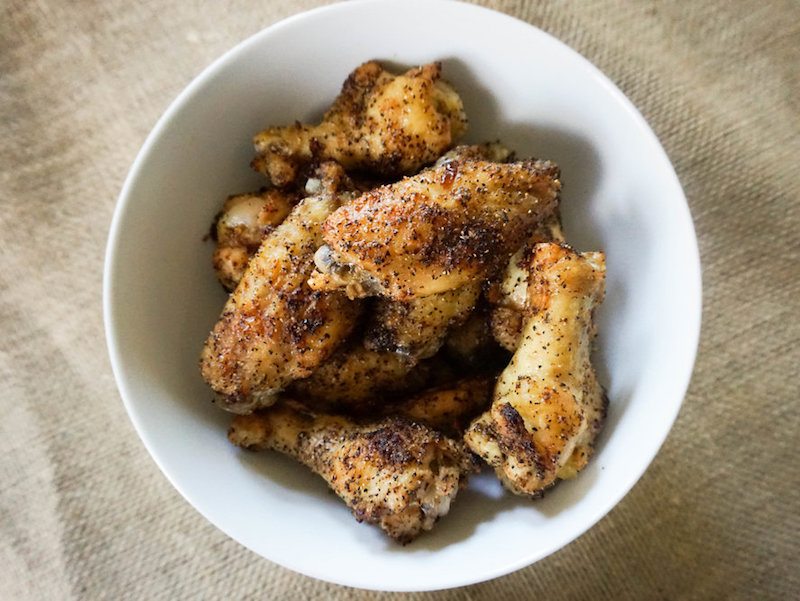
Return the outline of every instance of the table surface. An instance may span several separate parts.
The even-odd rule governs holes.
[[[330,585],[296,574],[255,556],[214,528],[181,499],[151,461],[124,413],[106,355],[101,312],[101,280],[104,246],[115,201],[128,168],[154,122],[180,90],[212,60],[244,38],[286,16],[322,4],[318,0],[207,3],[5,1],[0,19],[0,298],[0,379],[6,387],[0,399],[0,599],[160,599],[245,598],[372,599],[382,595]],[[604,520],[565,549],[514,575],[466,588],[402,596],[411,599],[618,599],[784,599],[800,592],[800,466],[797,460],[800,279],[800,168],[800,5],[793,1],[756,0],[684,2],[608,1],[528,2],[523,0],[482,2],[549,31],[597,64],[638,106],[663,143],[685,188],[698,233],[704,276],[703,330],[695,374],[683,409],[667,442],[640,483]]]

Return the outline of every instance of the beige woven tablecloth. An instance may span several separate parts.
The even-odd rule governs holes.
[[[101,311],[101,276],[104,246],[115,201],[125,175],[144,138],[166,106],[200,70],[235,43],[279,19],[321,3],[316,0],[206,3],[3,1],[0,22],[0,410],[0,600],[265,598],[372,599],[381,595],[339,587],[300,576],[255,556],[212,527],[174,491],[149,457],[125,415],[106,357]],[[704,272],[703,333],[694,380],[675,428],[646,475],[616,509],[583,537],[549,558],[508,577],[462,589],[406,596],[410,599],[779,599],[800,597],[800,493],[798,379],[800,372],[800,244],[800,4],[787,0],[675,2],[578,1],[539,3],[520,1],[486,2],[556,35],[598,65],[639,107],[667,149],[686,191],[698,232]]]

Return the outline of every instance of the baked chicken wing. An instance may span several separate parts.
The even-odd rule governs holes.
[[[257,155],[253,162],[254,168],[266,174],[275,186],[285,186],[294,182],[304,167],[313,161],[334,160],[348,170],[365,170],[385,176],[408,174],[433,161],[453,145],[466,129],[466,118],[461,100],[451,86],[441,79],[441,63],[433,63],[409,70],[401,75],[391,74],[373,60],[358,67],[346,80],[340,94],[319,124],[314,126],[297,123],[293,126],[268,128],[253,139]]]
[[[318,270],[311,278],[310,285],[317,290],[344,289],[351,298],[380,295],[401,301],[448,291],[498,274],[536,225],[556,211],[560,185],[558,168],[554,163],[533,160],[509,163],[457,159],[394,183],[368,192],[339,209],[327,219],[324,228],[324,244],[314,257]]]
[[[430,530],[438,519],[449,511],[450,505],[472,467],[471,459],[459,443],[425,426],[400,418],[392,417],[369,423],[360,423],[338,416],[312,413],[297,403],[283,401],[278,405],[259,413],[235,418],[229,430],[229,440],[240,447],[256,450],[271,449],[290,455],[321,476],[352,511],[357,520],[378,525],[391,537],[402,543],[408,543],[424,531]]]
[[[467,319],[480,296],[481,288],[479,283],[472,283],[449,291],[418,298],[405,302],[383,298],[377,299],[367,325],[364,343],[367,348],[376,351],[386,351],[399,353],[414,360],[424,359],[432,356],[441,348],[451,327],[459,325]]]
[[[525,323],[522,339],[510,363],[498,379],[491,408],[472,423],[464,438],[469,448],[492,466],[507,488],[517,494],[537,496],[559,479],[571,477],[586,465],[596,436],[604,420],[607,402],[590,361],[591,342],[594,334],[593,311],[604,297],[605,259],[602,253],[578,253],[565,246],[553,243],[542,243],[535,247],[529,264],[530,280],[527,293],[530,304],[536,310]]]
[[[353,329],[359,312],[359,305],[348,300],[343,294],[313,291],[305,284],[313,267],[313,256],[321,241],[323,221],[339,206],[340,198],[335,192],[322,189],[319,194],[302,200],[282,223],[264,239],[258,252],[251,260],[243,277],[225,305],[221,316],[207,340],[201,355],[201,374],[217,394],[216,402],[224,409],[238,413],[247,413],[274,402],[276,394],[292,380],[310,375],[315,368],[326,360]],[[340,170],[335,164],[327,164],[322,170]]]
[[[386,408],[387,412],[406,417],[452,436],[461,436],[472,419],[490,405],[495,378],[488,376],[478,376],[461,380],[452,384],[421,392],[397,405]]]
[[[419,364],[414,360],[399,353],[367,350],[359,340],[340,348],[308,377],[294,382],[290,392],[299,398],[307,399],[306,404],[316,407],[343,410],[349,412],[362,412],[370,409],[375,404],[403,393],[416,391],[424,387],[428,381],[429,369],[425,363]]]
[[[477,303],[481,290],[480,282],[474,282],[454,289],[405,301],[399,301],[388,298],[380,298],[375,302],[365,333],[365,345],[368,349],[397,352],[415,359],[423,359],[434,355],[442,346],[449,331],[461,325],[469,316]],[[511,152],[497,142],[478,145],[456,147],[438,159],[435,166],[440,167],[453,161],[470,159],[503,162],[510,157]]]
[[[214,227],[214,234],[217,244],[213,257],[213,266],[221,283],[228,291],[232,291],[241,279],[250,259],[257,251],[264,237],[282,222],[300,198],[296,193],[275,189],[269,189],[255,193],[230,196],[225,202],[216,220]]]

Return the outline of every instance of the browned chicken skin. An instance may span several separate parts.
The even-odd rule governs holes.
[[[417,361],[397,353],[368,350],[357,340],[340,348],[308,377],[294,382],[291,389],[292,394],[307,400],[306,404],[314,407],[334,408],[351,412],[361,412],[372,408],[376,402],[381,403],[386,399],[406,392],[419,390],[425,386],[429,376],[429,370],[425,363],[418,365]]]
[[[469,448],[492,466],[506,487],[518,495],[537,496],[559,479],[572,477],[585,466],[592,451],[594,440],[604,420],[607,402],[590,361],[591,342],[594,335],[593,310],[603,300],[606,262],[602,253],[578,253],[565,246],[554,243],[542,243],[535,246],[530,263],[530,281],[527,291],[529,302],[534,311],[525,323],[521,341],[511,362],[498,379],[491,408],[472,423],[464,438]]]
[[[382,298],[378,299],[369,318],[365,335],[365,346],[371,350],[396,352],[417,360],[423,359],[433,356],[442,346],[450,328],[461,324],[467,319],[479,298],[481,289],[479,283],[471,283],[456,289],[415,299],[405,302]]]
[[[373,60],[358,67],[346,80],[340,94],[324,116],[322,122],[316,126],[297,124],[291,126],[267,128],[253,139],[257,155],[253,162],[254,168],[268,176],[275,186],[285,186],[293,183],[305,165],[318,160],[335,160],[347,170],[366,170],[385,176],[409,174],[432,162],[453,145],[466,129],[466,118],[459,95],[441,78],[441,63],[433,63],[412,69],[401,75],[394,75],[385,70]]]
[[[535,225],[556,211],[560,185],[558,167],[547,161],[525,161],[504,164],[480,160],[456,160],[368,192],[338,210],[325,221],[324,232],[325,244],[314,257],[318,269],[309,282],[312,288],[320,290],[344,289],[351,298],[379,295],[402,301],[443,292],[493,276],[502,270],[512,253],[519,248]]]
[[[394,351],[415,359],[425,359],[435,354],[442,346],[450,330],[466,321],[477,303],[481,290],[481,281],[475,281],[454,289],[405,301],[382,298],[377,299],[369,318],[365,334],[365,346],[371,350]],[[511,156],[511,152],[498,143],[487,143],[479,145],[458,146],[438,159],[436,163],[437,168],[458,160],[485,160],[495,162],[503,162]]]
[[[340,197],[330,189],[321,189],[318,195],[306,198],[295,207],[285,221],[265,238],[257,254],[252,258],[242,279],[226,304],[221,316],[207,340],[201,356],[201,374],[216,393],[219,406],[235,413],[247,413],[274,402],[276,394],[293,380],[307,376],[329,357],[355,326],[360,307],[341,294],[312,291],[305,282],[313,268],[313,254],[321,242],[322,222],[339,206]],[[322,171],[341,171],[334,163],[321,166]],[[328,174],[330,180],[336,174]]]
[[[320,475],[352,511],[357,520],[378,525],[391,537],[402,543],[408,543],[424,531],[430,530],[438,519],[449,511],[450,505],[473,466],[471,459],[459,443],[423,425],[395,417],[364,423],[356,422],[343,417],[312,413],[297,403],[282,401],[279,405],[258,413],[235,418],[229,430],[229,439],[238,446],[254,450],[272,449],[290,455]]]
[[[479,376],[460,380],[454,383],[419,393],[400,403],[386,408],[386,412],[406,417],[452,436],[460,437],[471,420],[490,405],[495,378],[488,376]]]

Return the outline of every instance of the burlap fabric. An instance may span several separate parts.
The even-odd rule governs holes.
[[[381,595],[316,582],[267,562],[225,537],[185,503],[157,470],[130,425],[118,396],[106,354],[101,313],[101,276],[104,246],[114,205],[124,177],[145,136],[171,100],[209,62],[243,38],[284,17],[319,4],[316,0],[208,3],[5,1],[2,8],[0,62],[0,382],[0,599],[372,599]],[[534,3],[520,1],[486,3],[555,34],[602,68],[640,108],[671,156],[687,194],[698,232],[704,272],[704,325],[698,361],[690,391],[673,433],[643,479],[608,517],[569,547],[514,575],[464,589],[406,596],[410,599],[780,599],[800,596],[800,492],[798,387],[800,328],[799,208],[800,192],[800,5],[790,1],[649,2],[593,1]]]

